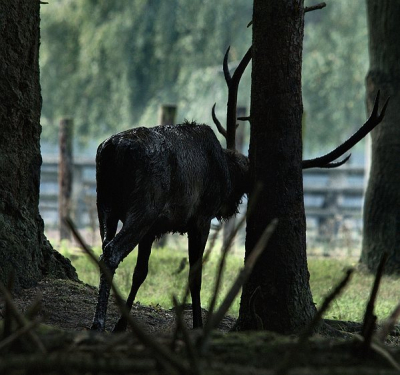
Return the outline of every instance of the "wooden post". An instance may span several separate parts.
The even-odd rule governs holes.
[[[159,117],[158,121],[159,125],[171,125],[175,124],[176,120],[177,106],[175,105],[161,105],[159,111]]]
[[[233,217],[223,224],[223,247],[225,247],[236,225],[236,221],[235,217]],[[245,136],[244,127],[246,124],[241,123],[237,129],[236,134],[236,150],[241,153],[243,152],[244,140],[244,134]],[[246,117],[247,108],[242,106],[237,106],[237,117]],[[234,250],[234,242],[232,242],[231,250]]]
[[[166,105],[165,104],[160,106],[159,111],[159,116],[158,121],[159,125],[173,125],[176,123],[176,119],[177,107],[176,105],[170,105],[172,104]],[[160,248],[165,246],[167,242],[167,234],[164,234],[159,240],[155,242],[155,247]]]
[[[64,221],[65,218],[70,215],[71,209],[72,182],[73,176],[73,120],[68,118],[60,120],[59,137],[59,165],[58,170],[59,192],[59,221],[60,241],[64,239],[70,239],[71,235],[69,230]]]

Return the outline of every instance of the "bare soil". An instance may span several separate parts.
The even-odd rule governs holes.
[[[395,362],[400,362],[400,354],[395,345],[385,347],[384,352],[379,354],[373,350],[363,353],[359,342],[352,333],[345,338],[316,337],[299,346],[295,337],[285,337],[268,332],[227,333],[236,321],[231,317],[227,317],[222,321],[218,332],[214,332],[208,345],[199,350],[197,344],[202,332],[187,330],[191,344],[181,335],[174,341],[176,321],[175,311],[135,304],[131,312],[153,344],[147,344],[136,335],[129,332],[123,334],[95,333],[89,330],[97,298],[97,289],[84,284],[62,280],[45,279],[34,288],[23,290],[13,296],[15,305],[22,312],[27,312],[37,299],[41,298],[41,307],[38,314],[43,324],[33,331],[40,343],[31,335],[23,335],[11,344],[5,345],[6,338],[0,337],[0,375],[39,374],[182,374],[315,374],[371,374],[400,374],[400,369],[395,368]],[[111,330],[119,315],[117,307],[111,297],[109,308],[107,329]],[[191,325],[191,312],[189,306],[183,315],[188,329]],[[4,301],[0,299],[0,319],[5,317]],[[154,344],[164,349],[150,348]],[[0,322],[0,334],[4,325]],[[203,311],[205,320],[208,312]]]
[[[29,289],[24,289],[13,296],[15,304],[21,312],[26,311],[37,299],[41,299],[41,308],[38,315],[41,319],[42,323],[65,330],[76,331],[89,330],[97,300],[97,288],[89,285],[65,280],[45,279],[34,287]],[[164,335],[172,334],[175,329],[175,313],[173,309],[169,310],[165,310],[158,306],[145,306],[135,303],[132,309],[132,314],[143,329],[148,333],[155,335]],[[117,305],[111,296],[107,314],[107,324],[106,329],[111,331],[120,314]],[[235,322],[234,318],[226,316],[219,326],[220,330],[225,332],[229,331]],[[184,319],[189,329],[192,319],[191,310],[191,305],[185,306]],[[4,306],[4,302],[0,297],[0,319],[1,317],[1,312]],[[206,318],[207,312],[203,309],[203,318]]]

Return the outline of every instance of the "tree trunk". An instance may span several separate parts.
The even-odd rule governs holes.
[[[369,44],[370,66],[366,81],[368,112],[372,109],[373,104],[376,93],[379,89],[383,98],[391,97],[386,114],[381,124],[371,132],[372,146],[370,175],[364,203],[364,228],[361,260],[371,271],[375,271],[383,253],[388,251],[389,255],[385,270],[386,273],[400,273],[400,161],[400,113],[398,109],[400,105],[400,42],[399,38],[400,32],[400,0],[367,0],[367,9],[369,36]]]
[[[40,92],[38,59],[40,34],[39,1],[14,0],[0,2],[0,125],[1,129],[0,146],[0,281],[6,283],[11,273],[15,273],[15,286],[20,287],[29,287],[46,275],[61,277],[77,278],[75,271],[71,264],[52,248],[44,235],[44,226],[38,210],[41,157],[39,140],[41,131],[40,122],[41,98]]]
[[[254,193],[249,195],[249,207],[253,206],[253,211],[248,218],[246,244],[246,259],[267,225],[276,217],[280,220],[277,228],[248,281],[243,287],[238,324],[238,328],[243,330],[260,328],[286,334],[297,332],[310,322],[315,313],[315,309],[309,285],[309,275],[306,256],[306,230],[302,180],[302,125],[301,67],[304,23],[303,0],[255,0],[253,18],[253,58],[251,104],[251,130],[249,154],[252,180],[253,184],[262,183],[261,193],[254,197]]]

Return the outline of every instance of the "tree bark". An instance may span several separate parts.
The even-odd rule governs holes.
[[[367,20],[369,32],[369,44],[370,66],[366,80],[367,102],[368,112],[372,109],[373,104],[377,91],[381,89],[381,94],[384,100],[390,95],[390,102],[384,118],[381,124],[370,133],[372,142],[370,175],[364,203],[364,228],[361,261],[370,271],[375,271],[384,252],[388,252],[389,256],[385,269],[385,273],[400,273],[400,126],[400,113],[398,109],[400,105],[400,39],[400,25],[398,21],[400,14],[400,0],[367,0]]]
[[[0,123],[1,130],[0,145],[0,281],[6,282],[11,274],[15,273],[15,286],[20,287],[29,287],[46,275],[61,277],[77,278],[75,271],[69,262],[53,249],[44,235],[44,226],[38,210],[41,157],[39,140],[41,131],[40,120],[41,102],[38,59],[40,34],[39,1],[12,0],[0,2]]]
[[[261,191],[257,196],[249,194],[249,207],[254,207],[247,220],[246,253],[246,260],[267,225],[275,218],[279,219],[278,227],[255,267],[248,281],[243,288],[238,323],[238,328],[244,330],[260,328],[286,334],[297,332],[310,322],[315,313],[315,309],[309,285],[309,275],[306,256],[306,230],[302,180],[302,114],[301,73],[304,21],[303,0],[255,0],[253,18],[253,58],[251,104],[251,130],[249,154],[252,183],[256,185],[262,183]]]

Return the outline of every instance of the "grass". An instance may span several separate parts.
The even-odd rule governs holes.
[[[182,296],[187,283],[188,265],[182,272],[176,273],[182,260],[187,257],[186,251],[180,250],[174,250],[167,247],[162,249],[153,249],[150,260],[148,277],[140,289],[135,301],[145,305],[155,306],[159,305],[164,308],[172,308],[171,294]],[[374,276],[357,269],[350,283],[341,296],[333,302],[325,317],[331,319],[336,319],[354,321],[362,321],[365,308],[373,282]],[[357,266],[357,261],[353,259],[313,258],[308,260],[310,275],[310,282],[314,301],[318,307],[322,302],[324,298],[337,284],[349,267]],[[381,283],[375,310],[379,320],[385,319],[400,301],[400,283],[398,278],[385,276]],[[71,260],[77,271],[80,279],[87,284],[98,286],[99,278],[98,270],[79,249],[69,247],[66,243],[62,243],[60,252]],[[209,260],[204,266],[202,295],[203,307],[207,308],[213,292],[213,284],[219,259],[219,253],[216,247]],[[124,296],[128,295],[130,287],[132,274],[136,260],[137,251],[133,251],[118,268],[115,280],[120,291]],[[220,302],[243,264],[243,256],[231,255],[228,259],[224,275],[224,279],[219,301]],[[234,316],[238,315],[240,295],[230,309],[229,313]],[[95,252],[100,254],[100,248],[94,248]]]

